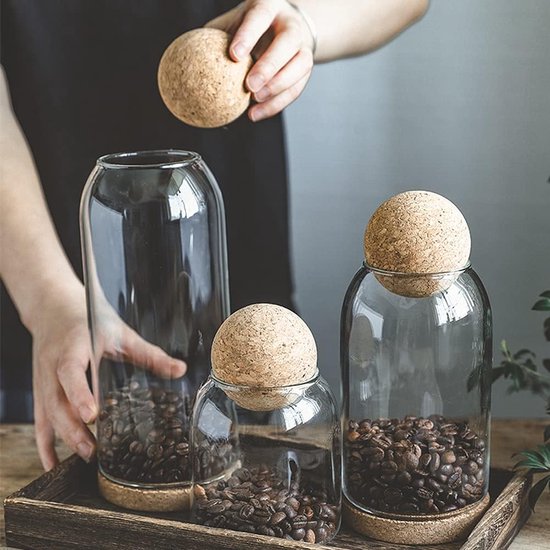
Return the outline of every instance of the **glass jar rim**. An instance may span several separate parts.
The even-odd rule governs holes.
[[[310,385],[317,382],[320,378],[320,374],[319,369],[316,369],[314,376],[307,380],[292,384],[277,386],[258,386],[235,384],[227,382],[217,377],[211,372],[210,377],[216,384],[231,390],[242,391],[254,391],[265,392],[263,391],[272,392],[282,391],[292,389],[299,389]]]
[[[104,155],[98,158],[97,164],[103,168],[112,169],[171,169],[185,167],[200,161],[201,157],[197,152],[172,149],[161,149],[157,150],[136,151],[113,153]]]
[[[457,269],[446,271],[421,273],[415,272],[406,272],[386,270],[372,266],[365,260],[363,262],[363,266],[375,274],[389,277],[412,278],[442,278],[452,276],[458,276],[471,268],[471,262],[469,261],[462,267]]]

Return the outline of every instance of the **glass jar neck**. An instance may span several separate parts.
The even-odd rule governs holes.
[[[387,277],[414,278],[437,279],[448,278],[452,277],[454,278],[471,269],[471,264],[470,260],[465,266],[457,269],[437,272],[429,273],[421,273],[413,272],[395,271],[387,270],[375,267],[371,265],[365,260],[363,260],[363,268],[377,275]]]
[[[318,369],[316,369],[314,376],[309,379],[302,382],[284,385],[276,386],[246,385],[233,384],[216,377],[213,373],[210,374],[209,379],[213,384],[221,388],[236,392],[240,391],[249,393],[255,391],[275,393],[279,392],[284,393],[288,392],[290,390],[294,390],[298,391],[303,389],[307,389],[310,386],[318,382],[320,378],[320,374]]]

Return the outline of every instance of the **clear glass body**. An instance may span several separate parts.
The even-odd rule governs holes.
[[[325,381],[319,376],[307,383],[279,388],[257,389],[226,384],[211,376],[199,393],[194,407],[192,433],[194,486],[193,517],[201,524],[302,541],[322,543],[332,539],[339,528],[341,506],[341,443],[339,421],[335,400]]]
[[[455,272],[431,275],[406,275],[375,270],[363,265],[352,281],[344,301],[341,323],[341,357],[343,384],[344,494],[351,503],[363,511],[379,515],[402,515],[413,516],[454,512],[476,502],[487,494],[489,467],[490,375],[492,356],[492,332],[490,307],[487,295],[477,274],[469,267]],[[441,289],[426,297],[408,297],[391,292],[388,288],[407,289]]]
[[[213,176],[197,154],[183,151],[152,151],[104,156],[99,159],[84,189],[81,204],[81,234],[89,319],[93,348],[92,380],[99,408],[98,431],[98,462],[101,473],[113,481],[136,486],[190,483],[189,432],[192,403],[197,390],[208,376],[211,344],[216,331],[229,312],[225,228],[222,198]]]

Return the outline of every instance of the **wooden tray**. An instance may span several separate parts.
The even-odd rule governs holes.
[[[172,550],[179,547],[191,550],[328,549],[355,550],[420,548],[412,546],[401,546],[378,542],[361,537],[343,526],[338,536],[328,545],[315,545],[221,529],[210,528],[188,523],[183,514],[162,514],[132,513],[109,504],[98,495],[96,465],[85,463],[76,456],[72,456],[59,465],[56,469],[45,474],[5,500],[6,535],[8,546],[24,549],[64,549]],[[491,471],[491,495],[494,501],[466,542],[428,547],[436,550],[501,550],[506,548],[529,515],[526,497],[532,481],[529,475],[496,469]]]

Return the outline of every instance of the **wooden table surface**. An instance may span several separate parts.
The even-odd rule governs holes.
[[[33,427],[29,425],[0,425],[0,548],[5,548],[3,499],[42,474],[42,470],[35,445]],[[500,419],[492,421],[491,462],[493,467],[510,468],[515,462],[511,455],[524,449],[532,448],[541,443],[544,426],[548,424],[548,420],[511,420]],[[511,550],[547,550],[550,546],[550,494],[546,490],[538,504],[536,510],[510,546]],[[63,458],[69,455],[68,449],[62,449],[60,454]]]

